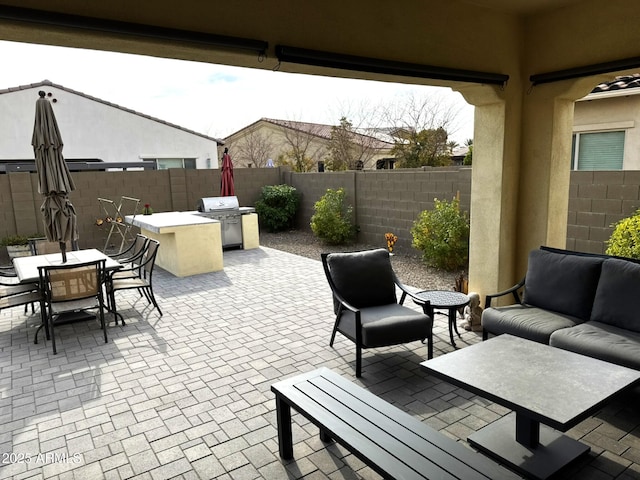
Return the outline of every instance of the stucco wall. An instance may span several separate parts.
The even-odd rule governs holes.
[[[606,98],[580,101],[576,102],[574,109],[574,132],[584,133],[617,130],[625,130],[625,139],[623,165],[623,170],[640,170],[640,95],[635,95],[618,96],[611,98]]]
[[[100,159],[106,162],[118,162],[137,161],[151,157],[166,158],[196,158],[197,168],[218,168],[219,155],[216,141],[169,125],[165,123],[62,89],[50,86],[39,86],[0,94],[0,131],[1,159],[33,159],[33,149],[31,145],[36,103],[39,89],[51,94],[50,100],[57,100],[52,105],[64,144],[63,154],[66,159]]]

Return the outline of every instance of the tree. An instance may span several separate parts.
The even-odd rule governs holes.
[[[459,110],[446,103],[441,97],[426,95],[422,97],[411,95],[403,102],[396,101],[385,110],[386,123],[395,127],[390,133],[394,139],[394,146],[392,153],[397,157],[396,166],[402,168],[414,168],[424,166],[438,166],[450,164],[448,137],[454,126]]]
[[[329,156],[326,162],[326,169],[333,171],[338,171],[351,169],[355,169],[354,155],[355,157],[354,146],[352,140],[353,137],[352,124],[344,115],[340,120],[340,124],[331,128],[331,137],[329,143]]]
[[[380,131],[379,127],[381,119],[380,108],[368,102],[355,103],[347,102],[341,103],[337,112],[340,119],[339,125],[332,127],[329,148],[329,154],[326,161],[326,168],[334,171],[373,167],[373,159],[382,152],[389,153],[391,145],[387,139],[380,138]]]
[[[302,122],[282,121],[280,123],[285,145],[288,147],[284,154],[279,156],[277,162],[280,165],[286,165],[291,167],[294,172],[308,172],[313,170],[317,164],[323,157],[323,149],[321,144],[313,141],[317,138],[322,125],[313,124],[304,124],[306,128],[300,128]]]
[[[463,165],[467,166],[471,166],[472,164],[473,152],[473,139],[467,139],[464,144],[468,147],[468,151],[463,160]]]
[[[447,143],[447,131],[443,128],[423,130],[417,132],[413,131],[399,135],[392,150],[396,158],[396,166],[400,168],[417,168],[423,166],[442,166],[450,163],[449,149]]]
[[[254,130],[238,141],[229,144],[230,151],[233,151],[233,159],[236,165],[246,167],[253,166],[261,168],[266,166],[268,159],[272,157],[275,146],[271,134],[258,132]]]

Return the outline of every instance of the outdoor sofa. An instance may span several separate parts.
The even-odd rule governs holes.
[[[563,250],[543,246],[529,253],[526,277],[520,283],[505,291],[486,296],[485,309],[482,315],[483,339],[487,339],[490,334],[497,335],[506,333],[628,367],[640,370],[640,311],[636,311],[640,297],[640,261],[631,259]],[[516,303],[508,306],[491,307],[493,299],[511,294]],[[524,288],[524,296],[519,295]]]

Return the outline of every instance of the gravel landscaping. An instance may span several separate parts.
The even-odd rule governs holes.
[[[319,260],[321,252],[353,251],[384,247],[384,239],[381,239],[380,245],[370,245],[359,243],[340,246],[331,246],[323,244],[310,232],[299,230],[288,231],[276,233],[260,232],[260,244],[263,246]],[[461,272],[446,272],[426,266],[421,259],[420,252],[413,250],[408,252],[396,251],[392,258],[393,267],[400,281],[410,286],[423,290],[434,289],[453,290],[455,279]]]

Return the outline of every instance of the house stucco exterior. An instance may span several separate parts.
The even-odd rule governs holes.
[[[40,90],[44,91],[51,102],[64,143],[64,156],[66,160],[83,159],[99,159],[105,162],[133,162],[152,159],[195,159],[196,169],[218,168],[219,153],[217,148],[223,144],[218,140],[108,102],[47,81],[4,90],[0,90],[0,160],[32,160],[34,156],[31,142],[35,113],[35,104]]]
[[[310,160],[312,167],[309,171],[317,171],[319,163],[326,163],[331,155],[330,146],[332,126],[328,125],[284,120],[279,120],[262,118],[225,138],[225,145],[229,147],[235,166],[242,167],[265,167],[270,158],[277,166],[280,160],[289,158],[294,147],[304,149],[306,158]],[[393,144],[378,139],[367,135],[354,134],[354,149],[363,161],[363,169],[375,169],[377,160],[390,157]]]
[[[597,89],[582,99],[575,102],[573,133],[593,133],[617,131],[624,131],[624,153],[622,165],[622,170],[640,170],[640,88],[632,86],[613,90],[605,90]],[[602,85],[615,85],[617,82],[610,82]]]

